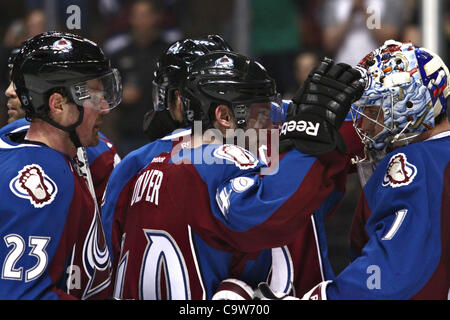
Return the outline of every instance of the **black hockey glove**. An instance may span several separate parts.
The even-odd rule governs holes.
[[[346,149],[345,143],[338,131],[350,109],[352,103],[360,98],[365,87],[359,71],[344,63],[335,64],[330,58],[324,58],[318,66],[312,70],[304,84],[296,93],[288,110],[287,115],[280,134],[280,151],[292,145],[304,154],[319,155],[327,153],[337,148],[340,152],[345,153]]]
[[[143,126],[143,130],[144,132],[150,140],[150,142],[161,138],[172,132],[176,129],[180,127],[173,119],[168,109],[161,111],[150,110],[144,115]]]

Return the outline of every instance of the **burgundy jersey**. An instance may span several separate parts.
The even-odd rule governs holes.
[[[114,170],[109,182],[102,214],[108,241],[116,254],[117,273],[115,287],[115,296],[124,299],[210,299],[221,281],[231,277],[238,278],[254,286],[269,279],[275,254],[270,248],[281,247],[279,254],[283,254],[282,247],[300,237],[303,231],[310,241],[314,233],[311,227],[311,215],[315,212],[324,212],[335,206],[324,202],[335,199],[336,189],[341,187],[345,181],[346,158],[336,153],[318,158],[305,155],[296,150],[290,150],[281,157],[277,173],[270,175],[260,175],[261,168],[265,167],[263,162],[244,149],[231,145],[207,145],[194,149],[184,149],[179,152],[172,152],[173,141],[163,139],[150,144],[130,154]],[[293,270],[287,266],[283,268],[292,274]],[[313,248],[309,253],[318,255]]]
[[[0,244],[0,260],[2,264],[2,275],[0,279],[0,299],[71,299],[106,298],[110,296],[111,270],[111,263],[98,211],[85,179],[77,173],[75,164],[66,155],[40,144],[14,142],[2,134],[0,142],[0,156],[2,167],[2,179],[0,185],[2,195],[0,225],[0,235],[3,240]]]

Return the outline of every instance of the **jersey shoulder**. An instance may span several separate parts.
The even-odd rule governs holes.
[[[158,156],[163,153],[173,153],[177,150],[182,149],[186,143],[189,144],[190,140],[189,138],[191,131],[190,129],[178,129],[173,132],[160,139],[153,141],[127,154],[118,166],[115,171],[120,172],[122,174],[126,173],[134,175],[135,173],[149,164]]]
[[[50,172],[54,173],[54,175],[66,177],[73,176],[73,171],[74,169],[68,156],[53,149],[43,145],[29,143],[11,143],[11,141],[5,141],[4,139],[0,139],[0,157],[1,161],[0,166],[8,170],[14,170],[17,168],[35,164]]]
[[[190,134],[190,130],[186,130],[182,129],[170,134],[163,138],[156,140],[141,147],[127,154],[114,169],[110,178],[109,185],[114,185],[114,189],[124,185],[140,170],[152,162],[153,159],[162,153],[171,152],[174,145],[178,138]]]
[[[197,148],[189,149],[182,149],[179,153],[172,156],[170,163],[179,164],[187,164],[193,167],[194,169],[211,190],[215,190],[218,185],[232,178],[248,174],[254,174],[267,165],[253,154],[244,148],[236,145],[228,144],[219,145],[215,144],[209,144]],[[176,166],[181,169],[182,165]]]
[[[162,153],[171,151],[172,142],[168,140],[165,141],[161,140],[157,140],[155,141],[143,146],[138,149],[131,152],[123,158],[119,164],[115,168],[111,176],[111,179],[124,179],[128,180],[133,176],[141,169],[152,161],[154,157],[155,157]]]
[[[0,169],[2,173],[2,179],[0,183],[0,190],[2,197],[5,201],[3,207],[7,207],[12,211],[22,208],[25,210],[31,209],[52,208],[51,210],[64,210],[64,206],[68,203],[73,194],[74,184],[73,169],[68,160],[60,153],[52,149],[45,146],[20,144],[13,145],[14,148],[9,149],[4,140],[0,140],[3,144],[0,149]]]
[[[448,165],[450,157],[450,136],[437,139],[433,139],[415,143],[399,148],[388,154],[379,164],[364,188],[366,197],[370,203],[376,203],[381,197],[393,200],[401,196],[400,193],[404,196],[413,194],[417,197],[417,192],[411,192],[428,186],[437,190],[442,189],[442,177],[445,169]],[[429,179],[433,179],[433,183],[429,183]]]
[[[100,139],[98,144],[95,146],[87,147],[86,150],[86,154],[90,165],[91,164],[97,159],[97,158],[103,154],[112,152],[113,154],[117,154],[118,157],[118,155],[114,145],[113,144],[110,140],[101,133],[99,132]]]
[[[13,132],[17,132],[22,130],[26,130],[29,128],[30,122],[23,118],[21,118],[4,126],[1,128],[0,129],[0,136]]]
[[[104,210],[107,211],[114,207],[117,200],[122,190],[135,175],[136,175],[156,157],[162,153],[171,151],[172,145],[172,141],[159,139],[127,154],[114,168],[109,178],[105,197]]]
[[[410,187],[416,180],[418,172],[421,172],[422,164],[423,160],[416,150],[409,148],[400,148],[386,155],[384,159],[380,162],[364,188],[366,197],[372,197],[383,193],[388,194],[393,190],[403,190]]]

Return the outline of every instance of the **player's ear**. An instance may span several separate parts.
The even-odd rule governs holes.
[[[227,106],[225,105],[220,105],[216,107],[215,112],[215,118],[216,122],[219,126],[219,130],[220,128],[227,129],[234,129],[236,128],[236,124],[232,110]]]
[[[66,100],[60,93],[52,93],[49,98],[48,101],[49,108],[51,113],[61,112],[64,108],[64,107]]]
[[[174,90],[172,94],[172,96],[170,100],[170,104],[169,109],[173,119],[179,122],[179,123],[183,122],[183,104],[178,90]]]

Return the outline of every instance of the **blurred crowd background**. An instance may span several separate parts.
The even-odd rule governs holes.
[[[100,44],[113,63],[121,72],[123,84],[123,103],[106,117],[101,129],[103,133],[115,143],[122,157],[147,142],[142,132],[143,115],[152,107],[151,85],[155,63],[159,56],[173,42],[186,37],[195,37],[213,33],[219,34],[237,51],[255,58],[265,66],[271,76],[276,80],[278,89],[284,98],[290,98],[304,81],[312,67],[325,55],[342,62],[354,65],[365,55],[388,39],[411,41],[418,46],[422,44],[420,24],[422,0],[231,0],[225,1],[195,0],[2,0],[0,6],[0,89],[3,94],[9,83],[9,73],[7,62],[11,49],[18,46],[26,39],[47,30],[69,31],[86,37]],[[360,189],[356,175],[351,175],[348,184],[348,192],[339,211],[327,223],[329,246],[329,255],[336,272],[340,271],[348,264],[348,232]],[[450,14],[449,0],[442,0],[442,35],[443,59],[449,66]],[[0,127],[7,123],[6,97],[0,93]]]

